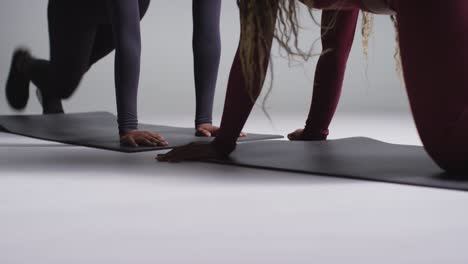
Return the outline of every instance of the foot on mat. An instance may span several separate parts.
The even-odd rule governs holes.
[[[322,141],[327,139],[328,134],[328,130],[322,131],[318,133],[311,133],[307,131],[304,129],[298,129],[293,132],[287,135],[288,139],[291,141]]]

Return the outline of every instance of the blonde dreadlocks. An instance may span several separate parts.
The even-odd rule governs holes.
[[[288,56],[292,56],[299,57],[306,60],[314,56],[311,49],[305,51],[299,47],[298,38],[300,26],[299,27],[298,8],[296,0],[236,0],[240,9],[241,31],[241,43],[239,48],[243,73],[248,91],[253,99],[256,95],[252,94],[253,87],[257,87],[263,85],[264,75],[259,78],[258,73],[263,73],[267,64],[259,63],[269,59],[270,55],[264,47],[270,47],[272,39],[275,39],[281,48],[285,50]],[[369,41],[373,26],[373,15],[363,11],[362,28],[361,32],[363,40],[363,51],[366,58],[368,57],[368,49]],[[312,11],[314,4],[314,0],[301,0],[308,8],[308,13],[313,18]],[[394,56],[397,63],[397,72],[401,73],[399,50],[397,46]],[[332,21],[331,25],[322,25],[322,27],[331,28],[335,25]],[[396,27],[396,20],[393,16],[392,20]],[[339,2],[336,7],[339,9]]]

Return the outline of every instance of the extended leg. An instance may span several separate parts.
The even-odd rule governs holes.
[[[326,138],[328,134],[328,128],[335,112],[340,98],[348,57],[351,49],[355,33],[359,10],[336,11],[323,11],[322,16],[322,41],[323,53],[318,61],[315,76],[312,102],[303,137],[309,140],[322,140]],[[335,26],[329,29],[329,25]]]
[[[63,2],[55,1],[50,1],[48,10],[50,49],[50,61],[31,58],[28,72],[33,83],[37,86],[41,93],[44,113],[56,113],[63,112],[61,100],[70,96],[74,92],[88,68],[90,55],[92,51],[97,27],[77,16],[70,14],[69,9],[65,7]]]

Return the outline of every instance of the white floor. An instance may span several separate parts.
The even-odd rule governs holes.
[[[468,264],[468,193],[462,192],[289,173],[258,170],[199,163],[165,164],[153,161],[157,153],[126,154],[62,145],[0,133],[0,264],[45,263],[49,264],[100,263],[140,263],[238,264],[243,263],[301,263],[444,264]],[[409,117],[339,117],[333,128],[333,137],[364,135],[391,142],[419,144],[417,137]],[[277,131],[283,133],[300,126],[301,121],[290,117],[280,117],[282,128]],[[249,124],[250,129],[261,132],[272,131],[264,121]]]

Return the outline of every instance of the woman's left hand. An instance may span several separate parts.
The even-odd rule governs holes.
[[[194,161],[210,159],[218,157],[218,156],[214,148],[210,143],[204,142],[195,142],[187,145],[175,148],[169,152],[165,154],[161,154],[156,157],[157,160],[161,162],[173,162],[190,161]]]

